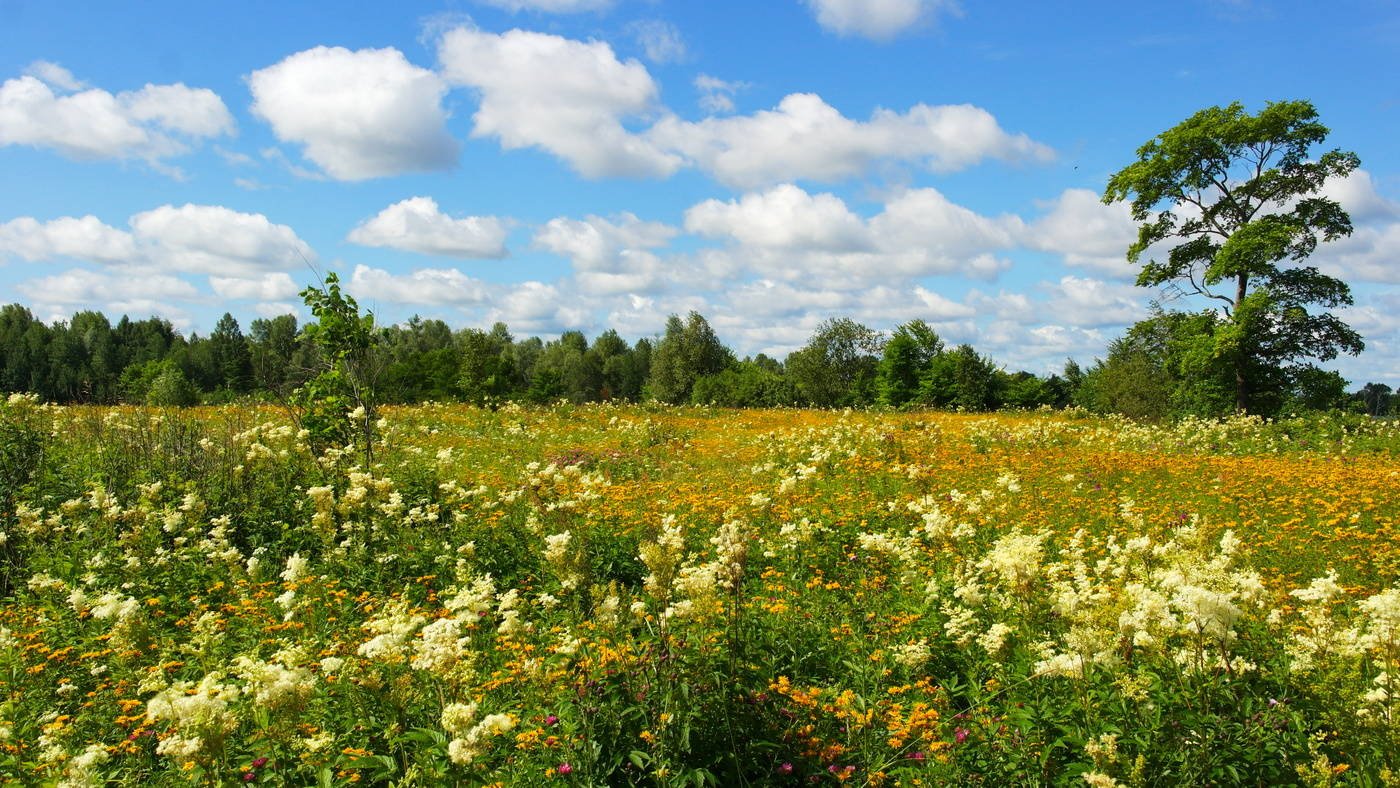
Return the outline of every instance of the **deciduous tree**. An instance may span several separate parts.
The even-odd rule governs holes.
[[[1351,219],[1339,204],[1319,193],[1328,179],[1345,177],[1359,166],[1357,155],[1335,149],[1314,157],[1309,151],[1329,134],[1309,101],[1268,103],[1258,114],[1249,115],[1240,103],[1205,109],[1149,141],[1137,151],[1138,159],[1112,176],[1103,197],[1106,204],[1126,199],[1139,226],[1137,240],[1128,248],[1128,260],[1142,265],[1137,284],[1144,286],[1168,286],[1177,293],[1215,301],[1223,319],[1213,335],[1212,355],[1225,360],[1232,370],[1235,409],[1258,409],[1257,400],[1279,398],[1255,385],[1260,374],[1282,369],[1291,378],[1307,368],[1306,359],[1330,360],[1340,352],[1358,353],[1364,345],[1359,335],[1328,310],[1353,303],[1347,284],[1304,263],[1319,244],[1351,233]],[[1174,243],[1163,256],[1143,257],[1160,243]]]

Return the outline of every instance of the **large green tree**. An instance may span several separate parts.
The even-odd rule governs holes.
[[[804,347],[790,354],[784,365],[789,379],[803,401],[817,407],[863,406],[871,404],[875,398],[875,382],[884,342],[881,333],[848,318],[833,318],[822,322]]]
[[[1310,368],[1305,359],[1331,360],[1340,352],[1357,353],[1364,347],[1360,336],[1327,309],[1353,303],[1347,284],[1304,263],[1320,243],[1349,235],[1353,226],[1341,205],[1319,193],[1327,179],[1347,176],[1360,164],[1355,154],[1334,149],[1314,157],[1309,151],[1329,133],[1308,101],[1271,102],[1253,116],[1239,103],[1202,110],[1138,148],[1138,159],[1111,177],[1103,198],[1106,203],[1129,200],[1134,220],[1140,223],[1137,240],[1128,248],[1128,260],[1142,265],[1137,284],[1214,300],[1223,319],[1213,335],[1213,353],[1232,369],[1235,406],[1238,410],[1260,409],[1255,402],[1276,397],[1255,385],[1278,370],[1291,379]],[[1141,258],[1157,244],[1172,244],[1163,257]]]
[[[732,352],[722,344],[704,317],[693,310],[684,322],[676,315],[669,315],[664,334],[652,352],[649,379],[650,395],[664,402],[675,404],[689,402],[696,380],[702,376],[717,374],[736,363]]]

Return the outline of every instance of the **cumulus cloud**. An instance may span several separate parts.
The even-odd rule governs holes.
[[[375,216],[364,221],[348,234],[348,241],[365,246],[392,248],[425,254],[464,258],[504,258],[508,253],[505,242],[508,231],[507,222],[493,216],[471,216],[455,219],[442,212],[431,197],[419,196],[403,200],[387,207]]]
[[[769,248],[814,249],[837,252],[869,249],[873,243],[865,223],[833,194],[812,195],[792,184],[783,184],[764,192],[749,193],[737,200],[722,201],[711,199],[694,206],[685,212],[685,227],[690,232],[709,237],[731,238],[744,245]]]
[[[677,229],[664,223],[643,221],[631,213],[625,212],[611,219],[588,215],[583,221],[560,216],[551,220],[538,230],[534,238],[535,246],[570,258],[577,268],[587,270],[611,270],[618,267],[629,252],[665,246],[677,233]]]
[[[14,288],[48,321],[66,320],[78,309],[98,309],[112,317],[123,314],[144,316],[158,315],[171,321],[178,328],[185,330],[193,324],[190,312],[173,302],[199,300],[200,294],[192,284],[176,276],[162,275],[133,276],[125,273],[73,269],[56,275],[39,277],[18,283]]]
[[[1050,297],[1048,309],[1057,321],[1073,327],[1086,327],[1125,326],[1147,318],[1144,297],[1150,291],[1131,285],[1091,278],[1066,275],[1055,283],[1045,285]]]
[[[820,25],[826,30],[845,36],[858,36],[881,41],[890,39],[923,23],[942,15],[960,15],[959,5],[952,0],[805,0],[806,5],[811,9]]]
[[[484,282],[472,278],[453,268],[418,269],[404,275],[397,275],[385,270],[357,264],[346,287],[350,293],[367,304],[374,300],[405,304],[417,304],[474,306],[486,303],[492,294]]]
[[[659,257],[651,250],[666,246],[677,233],[677,229],[664,223],[643,221],[630,213],[624,213],[610,219],[590,215],[582,220],[560,217],[551,220],[536,232],[533,243],[535,247],[569,258],[574,267],[574,283],[582,292],[593,295],[611,295],[625,293],[644,293],[660,288],[666,270]]]
[[[290,227],[273,223],[261,214],[240,213],[221,206],[187,204],[178,208],[168,205],[132,216],[130,223],[140,251],[151,261],[171,270],[223,276],[252,277],[266,272],[292,270],[314,259],[314,252]]]
[[[131,216],[129,232],[114,228],[93,217],[64,217],[41,223],[31,217],[22,217],[0,225],[0,255],[14,256],[33,262],[70,259],[150,271],[200,273],[232,279],[257,278],[268,272],[292,270],[315,258],[314,252],[290,227],[273,223],[263,215],[236,212],[224,207],[188,204],[180,207],[167,205]]]
[[[747,270],[769,278],[791,280],[822,276],[830,288],[853,289],[890,277],[912,277],[956,273],[989,280],[1010,265],[996,253],[1014,246],[1023,225],[1018,216],[986,217],[953,203],[935,189],[909,190],[891,199],[878,214],[867,220],[854,213],[840,198],[830,194],[812,195],[789,183],[729,201],[707,200],[686,211],[686,230],[699,235],[732,242],[726,250],[705,252],[699,259],[716,276],[731,277]]]
[[[916,272],[947,272],[960,269],[985,277],[1004,267],[1003,263],[987,258],[992,252],[1014,246],[1023,226],[1022,220],[1013,214],[994,217],[984,216],[953,202],[935,188],[911,189],[889,201],[882,212],[871,220],[871,230],[886,254],[910,260]]]
[[[1334,179],[1325,184],[1322,193],[1340,203],[1353,220],[1352,235],[1319,246],[1310,262],[1328,273],[1344,280],[1386,283],[1400,283],[1400,268],[1394,264],[1400,253],[1400,203],[1390,199],[1379,193],[1370,174],[1360,169],[1344,179]]]
[[[1126,251],[1137,236],[1136,224],[1131,218],[1129,206],[1122,201],[1105,206],[1097,193],[1084,189],[1068,189],[1048,205],[1049,211],[1026,227],[1022,241],[1028,248],[1060,255],[1068,265],[1087,268],[1122,278],[1136,277],[1137,267],[1126,261]]]
[[[855,299],[852,292],[801,287],[792,283],[763,279],[740,284],[725,292],[725,300],[728,307],[736,313],[770,320],[799,318],[809,312],[814,312],[820,315],[848,312]]]
[[[289,298],[296,295],[300,289],[286,272],[274,272],[254,278],[238,278],[211,276],[209,281],[215,293],[224,299],[243,300],[252,300],[268,302]]]
[[[52,149],[67,157],[81,161],[111,159],[141,159],[160,167],[162,160],[185,154],[200,140],[234,133],[235,122],[220,98],[212,90],[188,87],[183,84],[161,85],[146,84],[142,89],[114,94],[97,88],[87,88],[62,66],[38,60],[27,69],[28,74],[0,83],[0,146],[21,145]]]
[[[1370,173],[1365,170],[1355,170],[1348,177],[1331,179],[1324,184],[1321,191],[1322,195],[1337,201],[1349,214],[1354,224],[1367,224],[1400,220],[1400,204],[1380,194]]]
[[[597,41],[583,42],[548,34],[518,30],[497,34],[461,27],[446,32],[440,40],[438,52],[443,74],[450,83],[475,89],[481,98],[474,120],[473,136],[497,138],[504,149],[537,147],[559,157],[585,177],[622,176],[666,176],[681,165],[679,157],[628,131],[622,120],[652,113],[659,89],[644,66],[636,60],[620,61],[608,43]]]
[[[1054,151],[1024,135],[1005,132],[988,111],[971,105],[916,105],[903,112],[879,108],[865,121],[847,118],[815,94],[791,94],[774,109],[743,116],[711,117],[688,122],[658,105],[659,88],[645,66],[635,59],[621,61],[608,43],[519,30],[496,34],[459,26],[442,34],[437,48],[443,76],[452,84],[476,89],[480,98],[472,135],[496,138],[505,149],[538,148],[559,157],[585,177],[665,177],[685,166],[697,167],[729,186],[746,189],[800,179],[834,181],[863,176],[875,164],[891,161],[916,164],[941,173],[960,170],[990,158],[1008,161],[1047,161]],[[712,113],[733,111],[732,94],[744,85],[701,75],[695,82],[705,109]]]
[[[136,252],[135,242],[130,234],[104,224],[96,216],[89,215],[82,217],[63,217],[42,223],[31,217],[21,217],[0,225],[0,252],[32,262],[64,258],[83,259],[106,263],[119,263],[133,259]]]
[[[1054,151],[1022,134],[1004,132],[990,112],[971,105],[916,105],[903,113],[878,108],[867,122],[847,118],[815,94],[793,94],[784,98],[775,109],[744,116],[712,117],[693,122],[669,116],[657,122],[645,137],[661,149],[679,152],[686,160],[729,186],[751,188],[769,183],[801,179],[836,181],[861,176],[880,161],[918,162],[935,172],[945,173],[963,169],[986,159],[1047,161]]]
[[[593,324],[594,305],[581,305],[576,298],[551,284],[534,281],[527,281],[514,286],[493,299],[493,307],[487,314],[487,324],[501,321],[514,328],[529,332],[588,328]]]
[[[291,55],[278,63],[250,74],[247,81],[254,98],[252,111],[269,123],[280,140],[304,146],[304,155],[334,179],[359,180],[412,172],[450,169],[456,165],[461,146],[446,130],[447,114],[441,103],[448,86],[434,72],[411,64],[396,48],[356,50],[322,46]]]

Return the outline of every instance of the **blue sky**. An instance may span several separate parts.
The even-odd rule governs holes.
[[[736,351],[781,355],[801,345],[825,317],[848,316],[881,330],[921,317],[951,342],[970,342],[1009,369],[1058,370],[1069,357],[1088,364],[1128,325],[1144,317],[1155,293],[1137,287],[1123,253],[1133,233],[1124,207],[1099,204],[1105,182],[1148,139],[1204,107],[1240,100],[1253,112],[1270,100],[1310,99],[1332,132],[1327,145],[1357,152],[1363,171],[1327,188],[1353,214],[1355,234],[1318,252],[1316,264],[1351,283],[1357,303],[1342,314],[1367,339],[1367,352],[1332,363],[1356,385],[1371,380],[1400,385],[1400,5],[1360,0],[1326,4],[1256,0],[1186,0],[1168,7],[1108,2],[1067,4],[917,0],[775,0],[752,2],[637,0],[462,0],[452,3],[73,3],[0,0],[0,303],[21,302],[49,321],[82,309],[168,318],[184,331],[207,332],[225,310],[242,321],[292,311],[305,319],[296,291],[334,270],[383,323],[432,316],[460,328],[504,320],[518,337],[617,328],[630,339],[657,333],[668,314],[699,310]]]

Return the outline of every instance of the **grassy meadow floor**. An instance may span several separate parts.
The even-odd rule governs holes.
[[[17,398],[0,407],[0,780],[57,785],[479,785],[993,785],[1400,784],[1400,774],[1400,459],[1400,424],[1334,417],[1270,423],[1247,419],[1154,426],[1068,414],[856,413],[601,406],[484,410],[449,404],[385,409],[370,466],[363,446],[314,451],[278,409],[50,408]]]

